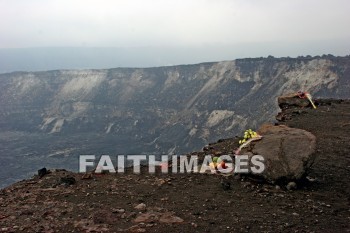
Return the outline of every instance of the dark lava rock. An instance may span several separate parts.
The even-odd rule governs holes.
[[[70,185],[74,185],[76,182],[75,178],[70,176],[66,176],[68,177],[61,177],[60,182],[62,184]]]
[[[295,94],[291,94],[287,95],[278,97],[278,104],[281,109],[282,109],[293,107],[307,107],[310,105],[311,105],[308,99],[306,98],[300,98]]]
[[[47,174],[49,173],[47,169],[45,167],[43,168],[38,170],[38,174],[39,178],[41,178]]]

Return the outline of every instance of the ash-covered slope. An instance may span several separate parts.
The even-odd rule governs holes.
[[[47,140],[51,140],[52,135],[70,137],[75,134],[77,148],[84,139],[95,142],[103,148],[113,145],[120,145],[112,151],[102,151],[106,153],[167,153],[171,152],[180,153],[198,149],[208,142],[220,138],[233,136],[246,127],[255,127],[274,116],[278,108],[275,102],[276,96],[300,90],[308,91],[316,97],[325,97],[346,98],[350,97],[350,57],[341,57],[325,56],[313,58],[280,59],[270,58],[245,59],[214,63],[141,69],[121,68],[106,70],[65,70],[41,72],[18,72],[0,75],[0,128],[2,132],[17,131],[45,134]]]

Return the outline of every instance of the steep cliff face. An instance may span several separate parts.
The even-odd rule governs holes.
[[[222,138],[233,137],[246,128],[257,128],[260,123],[273,119],[278,110],[276,97],[291,92],[302,90],[308,91],[315,97],[350,98],[350,57],[323,56],[314,58],[281,59],[269,58],[246,59],[214,63],[141,69],[121,68],[105,70],[64,70],[41,72],[18,72],[0,75],[0,167],[0,188],[21,178],[26,178],[42,166],[78,170],[78,155],[82,154],[109,155],[126,154],[164,154],[171,153],[180,154],[199,149],[209,142]]]
[[[232,137],[245,128],[254,128],[264,121],[272,119],[277,111],[276,96],[300,90],[308,91],[315,97],[350,98],[350,57],[320,57],[314,58],[280,59],[268,58],[262,59],[246,59],[213,63],[167,67],[135,69],[120,68],[105,70],[64,70],[41,72],[18,72],[0,75],[0,128],[2,132],[17,131],[47,135],[47,140],[52,140],[52,135],[67,137],[74,135],[76,140],[81,142],[87,135],[95,135],[93,142],[98,141],[100,146],[105,148],[109,145],[120,145],[112,153],[124,153],[135,152],[132,146],[137,144],[138,152],[159,153],[181,153],[198,149],[208,142],[225,137]]]

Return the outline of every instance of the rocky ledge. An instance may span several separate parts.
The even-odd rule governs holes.
[[[261,132],[265,139],[246,148],[247,152],[263,154],[268,145],[282,145],[290,151],[298,151],[295,158],[285,150],[281,151],[281,146],[276,147],[276,154],[282,156],[280,168],[286,165],[289,158],[296,164],[302,160],[301,167],[306,168],[304,172],[287,165],[289,172],[288,184],[274,176],[275,183],[254,177],[237,175],[224,178],[217,174],[160,174],[148,175],[146,166],[142,168],[141,175],[135,174],[128,170],[125,174],[93,174],[89,177],[63,170],[53,170],[49,173],[16,183],[0,191],[0,232],[177,232],[273,232],[277,231],[296,232],[345,232],[350,230],[350,186],[348,179],[350,172],[350,140],[348,133],[350,129],[350,101],[340,100],[315,100],[317,110],[307,106],[283,105],[283,110],[278,116],[279,121],[274,126],[262,127]],[[238,146],[238,138],[221,140],[206,146],[203,151],[193,153],[198,155],[213,154],[231,154]],[[281,140],[291,133],[299,140],[297,144],[290,144],[294,140]],[[308,151],[300,151],[297,146],[310,145]],[[278,131],[282,134],[280,138],[269,136]],[[230,186],[223,186],[223,180]],[[271,171],[272,177],[278,173]]]

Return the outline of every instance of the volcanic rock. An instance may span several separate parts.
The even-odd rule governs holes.
[[[281,109],[292,107],[306,107],[310,105],[310,102],[305,98],[300,98],[294,93],[292,94],[285,95],[283,96],[279,96],[278,99],[278,104]]]
[[[282,181],[291,181],[301,179],[313,163],[315,158],[316,137],[311,133],[301,129],[291,128],[284,125],[272,126],[274,125],[263,125],[258,131],[263,137],[260,141],[254,142],[248,149],[243,149],[242,154],[246,154],[250,151],[256,155],[262,155],[264,158],[265,170],[261,174],[266,180],[271,182]]]

